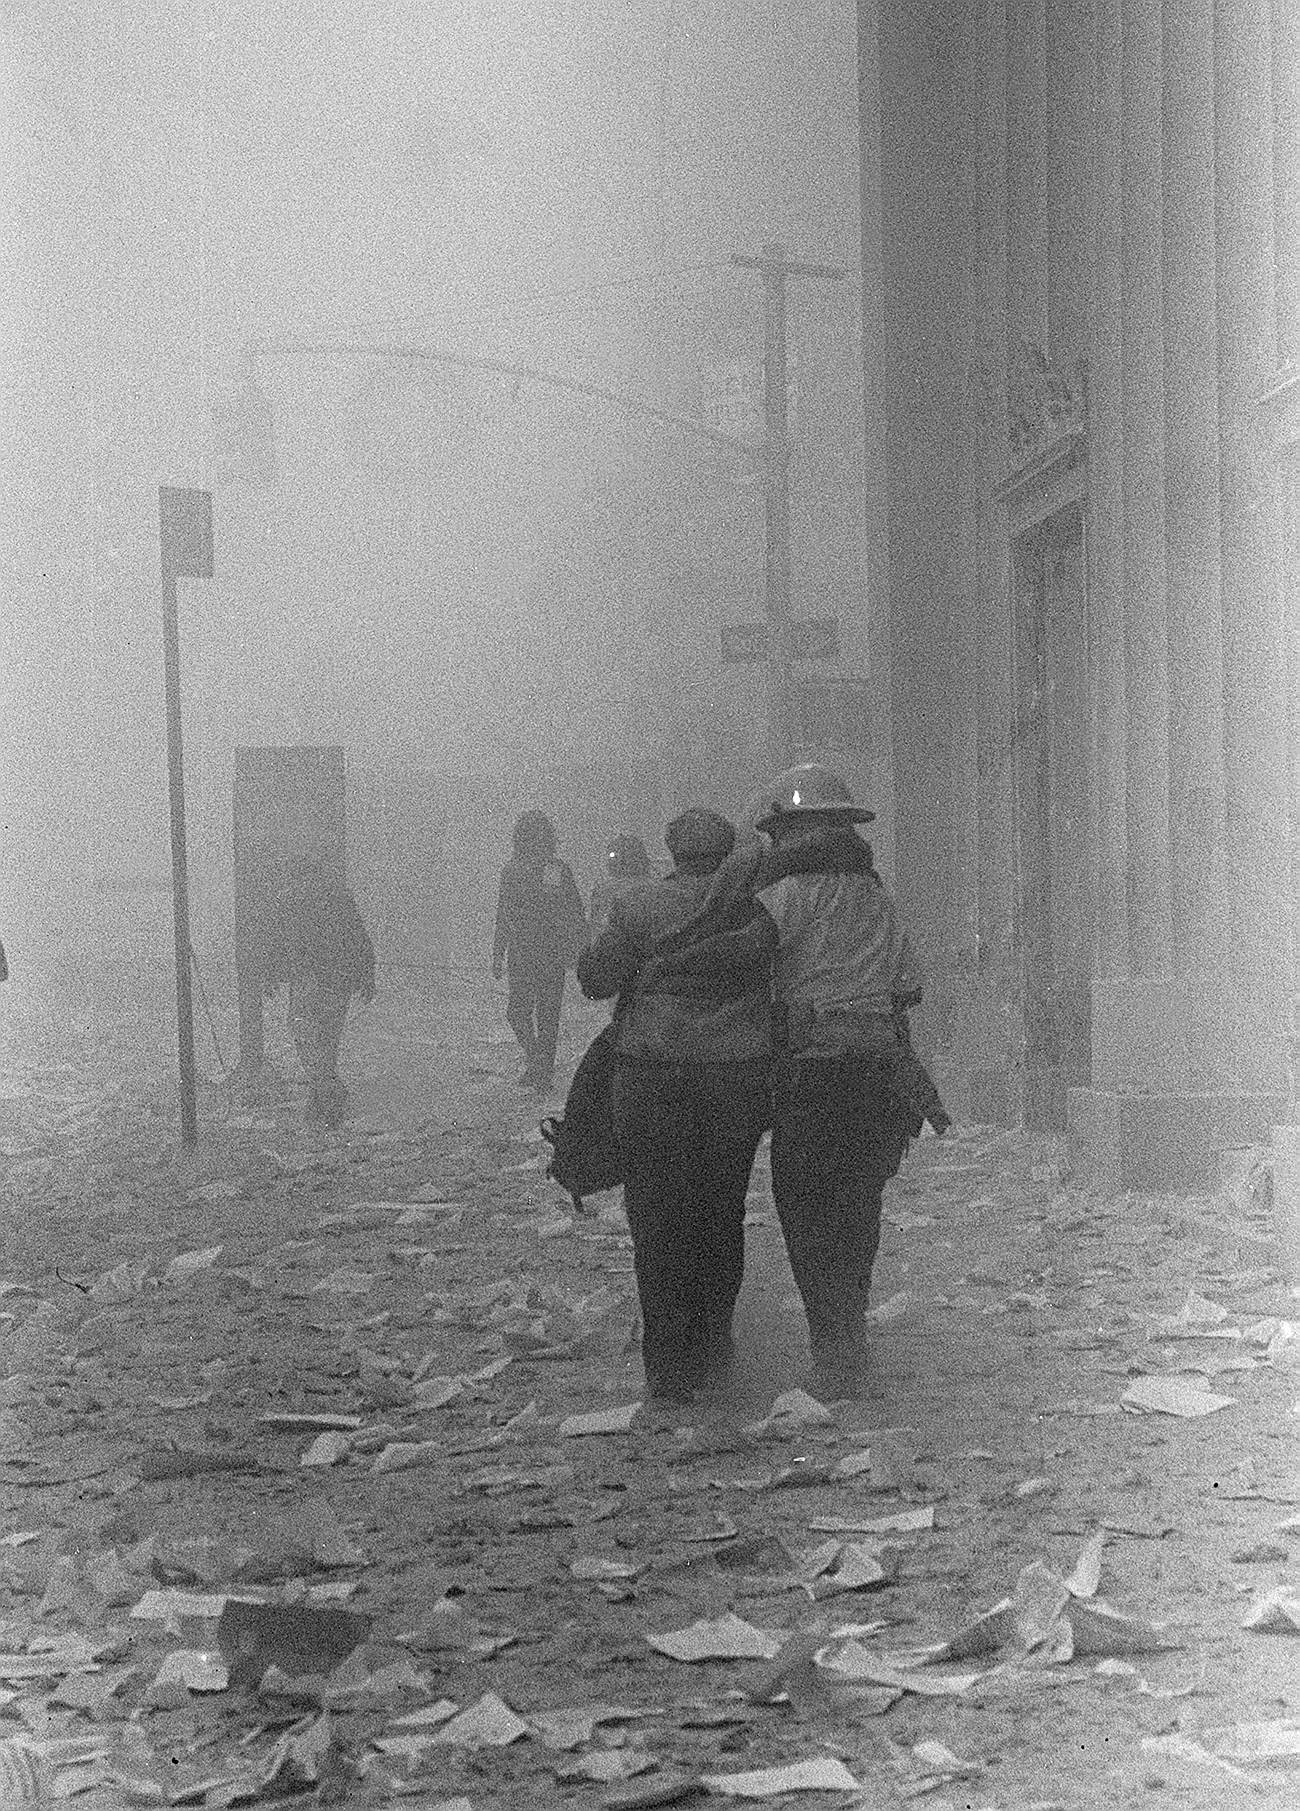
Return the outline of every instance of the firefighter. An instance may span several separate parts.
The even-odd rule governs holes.
[[[826,1400],[858,1394],[864,1382],[867,1345],[865,1313],[880,1236],[883,1186],[896,1172],[918,1122],[898,1083],[901,1068],[895,1002],[919,998],[919,983],[892,898],[874,868],[871,850],[855,827],[873,821],[874,813],[854,803],[844,779],[823,766],[807,763],[778,775],[756,828],[772,837],[772,857],[783,876],[758,889],[757,898],[773,927],[774,991],[782,1026],[775,1069],[772,1156],[774,1198],[794,1277],[807,1315],[816,1391]]]

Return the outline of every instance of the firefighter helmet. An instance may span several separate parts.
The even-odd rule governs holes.
[[[841,776],[819,763],[806,763],[788,769],[776,777],[764,795],[770,802],[755,826],[758,830],[771,831],[777,822],[792,815],[817,814],[844,823],[867,823],[873,821],[876,813],[854,804],[849,787]]]

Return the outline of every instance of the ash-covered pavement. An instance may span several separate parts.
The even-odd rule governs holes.
[[[0,1277],[0,1804],[60,1795],[82,1805],[310,1801],[488,1808],[721,1802],[961,1808],[1295,1805],[1300,1791],[1297,1297],[1277,1272],[1266,1200],[1249,1178],[1213,1198],[1097,1200],[1062,1182],[1060,1151],[985,1127],[918,1144],[887,1196],[872,1394],[850,1405],[804,1399],[802,1327],[761,1161],[753,1180],[736,1392],[667,1419],[642,1413],[630,1245],[615,1196],[581,1219],[544,1175],[535,1104],[516,1090],[517,1057],[491,986],[462,980],[441,993],[366,1008],[344,1046],[357,1114],[335,1134],[307,1132],[296,1108],[241,1111],[216,1081],[204,1088],[198,1158],[177,1155],[166,1005],[70,999],[36,1012],[14,989],[0,1035],[3,1260]],[[565,1023],[570,1066],[601,1016],[577,1002]],[[283,1029],[271,1014],[271,1055],[293,1073]]]

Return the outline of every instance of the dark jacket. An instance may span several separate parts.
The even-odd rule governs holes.
[[[561,972],[570,967],[587,940],[587,923],[581,897],[569,865],[552,856],[543,862],[514,856],[501,872],[494,938],[494,964],[504,961],[515,976]]]
[[[762,927],[765,915],[752,899],[739,893],[724,900],[715,915],[700,918],[713,876],[676,868],[665,880],[649,881],[612,904],[607,926],[577,960],[578,979],[588,999],[621,998],[616,1047],[621,1057],[672,1062],[724,1062],[765,1060],[771,1052],[770,942]],[[728,937],[750,926],[757,933],[739,958],[701,973],[675,975],[658,984],[658,953],[671,949],[687,924],[694,934]]]
[[[372,997],[375,987],[375,952],[352,894],[341,882],[329,881],[296,888],[283,902],[276,916],[270,943],[265,984],[268,993],[284,983],[315,977],[331,985]]]

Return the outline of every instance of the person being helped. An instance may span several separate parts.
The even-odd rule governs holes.
[[[287,981],[289,988],[289,1018],[308,1086],[306,1117],[334,1126],[342,1119],[348,1104],[348,1091],[338,1073],[339,1050],[353,994],[368,1002],[375,998],[375,952],[356,903],[343,878],[341,858],[313,857],[301,862],[282,900],[272,935],[266,981],[268,993]]]
[[[605,873],[592,889],[590,917],[593,936],[606,924],[613,902],[653,878],[648,852],[641,837],[628,833],[621,833],[614,838],[607,852]]]
[[[697,918],[714,873],[736,841],[732,823],[714,812],[697,806],[670,822],[664,838],[674,863],[671,873],[613,902],[608,924],[578,960],[577,973],[585,996],[599,1000],[617,997],[613,1101],[642,1319],[647,1394],[658,1402],[688,1402],[696,1390],[724,1380],[732,1358],[731,1322],[743,1275],[745,1200],[754,1153],[768,1121],[771,1048],[769,958],[762,942],[715,974],[676,976],[660,989],[655,980],[657,957],[686,923]],[[752,897],[738,895],[700,930],[727,933],[762,916]]]
[[[543,812],[531,809],[518,818],[513,831],[513,853],[501,872],[493,950],[493,977],[508,977],[507,1022],[519,1043],[525,1060],[520,1085],[545,1095],[553,1084],[560,1017],[566,974],[587,941],[587,921],[580,894],[569,866],[557,858],[555,829]]]

